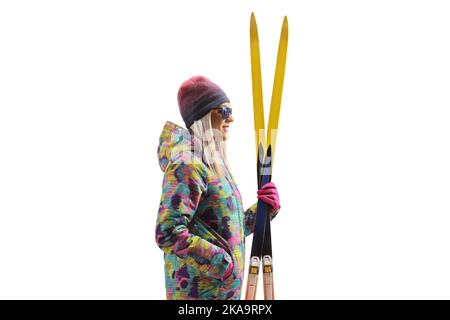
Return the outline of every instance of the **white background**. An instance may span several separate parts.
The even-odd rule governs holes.
[[[279,299],[374,299],[450,298],[450,200],[450,124],[450,5],[445,1],[43,1],[1,1],[0,6],[0,298],[51,299],[164,299],[163,255],[153,239],[163,176],[155,156],[159,135],[166,119],[182,125],[175,96],[180,83],[193,75],[202,74],[219,84],[231,99],[235,114],[228,147],[233,171],[247,207],[256,201],[249,40],[249,21],[252,10],[256,14],[259,30],[266,110],[269,106],[279,34],[284,14],[289,18],[289,45],[275,169],[273,179],[279,188],[282,210],[273,224],[276,294]],[[248,238],[247,260],[252,238]]]

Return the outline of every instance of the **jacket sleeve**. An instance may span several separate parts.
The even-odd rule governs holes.
[[[206,175],[205,170],[202,166],[197,164],[177,163],[170,162],[165,172],[162,189],[162,193],[156,226],[156,241],[159,247],[167,254],[174,254],[188,264],[214,278],[221,279],[224,275],[232,262],[230,255],[223,249],[190,232],[187,226],[193,217],[201,199],[207,190],[207,184],[205,180]]]
[[[257,203],[255,203],[246,210],[244,216],[244,230],[245,236],[247,236],[253,233],[254,229],[255,219],[256,221],[256,215]],[[278,213],[280,209],[279,207],[277,210],[272,209],[269,205],[271,212],[271,221],[275,218]]]

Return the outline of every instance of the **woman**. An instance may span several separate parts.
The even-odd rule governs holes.
[[[246,210],[243,209],[241,196],[227,163],[225,144],[233,118],[229,100],[221,88],[203,76],[195,76],[184,82],[178,91],[178,105],[187,130],[168,121],[161,134],[158,150],[159,163],[164,173],[161,198],[156,227],[156,242],[164,252],[167,299],[240,299],[244,276],[245,236],[252,233],[255,217],[256,203]],[[278,213],[280,207],[277,189],[272,182],[262,187],[258,192],[258,197],[270,205],[272,218]]]

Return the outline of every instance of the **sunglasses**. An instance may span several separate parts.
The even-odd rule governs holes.
[[[221,107],[219,108],[215,108],[215,109],[221,110],[221,114],[223,119],[224,120],[228,119],[232,113],[232,108],[230,107]]]

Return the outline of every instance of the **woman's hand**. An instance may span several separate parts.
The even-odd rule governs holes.
[[[270,205],[274,210],[278,210],[280,207],[279,199],[279,195],[276,187],[274,183],[270,182],[261,187],[261,189],[257,191],[258,197],[258,199],[260,199]]]

